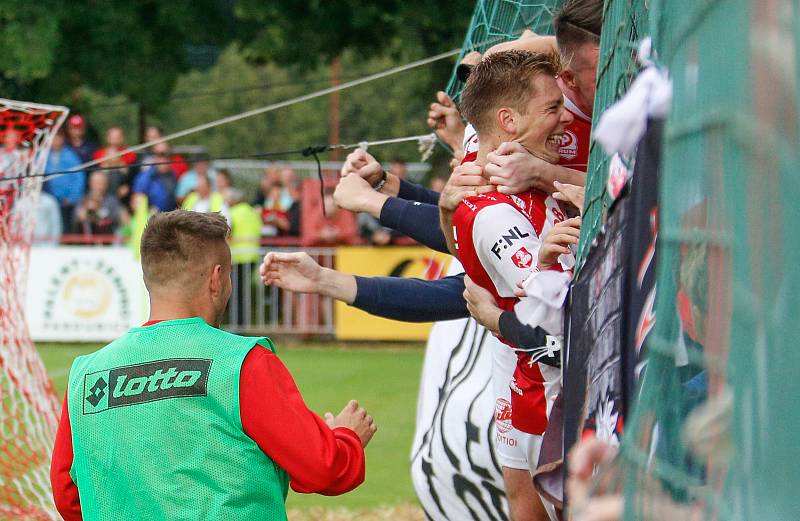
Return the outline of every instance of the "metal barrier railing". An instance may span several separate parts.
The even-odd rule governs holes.
[[[248,335],[287,335],[310,336],[331,336],[335,334],[334,306],[331,298],[285,291],[272,287],[267,287],[261,282],[259,273],[260,259],[269,251],[299,251],[299,248],[262,248],[259,254],[259,262],[234,264],[232,271],[232,292],[224,322],[225,330]],[[333,268],[337,248],[302,248],[323,267]]]

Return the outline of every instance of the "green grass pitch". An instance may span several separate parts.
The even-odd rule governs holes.
[[[295,343],[281,347],[281,342],[276,342],[279,356],[291,371],[308,405],[319,414],[329,410],[337,414],[349,399],[358,399],[376,419],[379,429],[367,449],[366,482],[358,490],[343,496],[330,498],[317,495],[302,495],[291,492],[286,504],[289,509],[326,508],[367,509],[416,502],[409,474],[409,454],[413,433],[417,393],[424,349],[419,344],[401,345],[360,344],[353,346],[335,344]],[[38,349],[59,393],[63,395],[71,362],[75,357],[99,349],[99,345],[53,344],[38,344]]]

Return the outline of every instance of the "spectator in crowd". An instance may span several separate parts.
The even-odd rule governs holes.
[[[202,154],[194,163],[193,168],[182,175],[179,180],[176,189],[175,195],[179,201],[183,201],[190,193],[196,189],[198,176],[206,176],[212,182],[212,187],[216,187],[217,171],[210,167],[207,154]]]
[[[270,187],[264,199],[261,207],[262,227],[262,236],[275,236],[287,234],[290,228],[289,213],[280,203],[283,191],[283,187],[279,184],[275,184]]]
[[[81,200],[85,191],[86,176],[83,170],[75,173],[51,177],[44,183],[44,190],[54,196],[58,202],[61,209],[62,222],[67,226],[72,222],[74,208]],[[79,156],[69,147],[65,146],[65,134],[61,130],[54,135],[44,173],[61,172],[78,167],[81,163]]]
[[[312,205],[314,211],[308,214],[309,222],[303,224],[303,232],[304,242],[313,246],[328,246],[348,244],[354,244],[356,240],[356,233],[355,224],[351,214],[339,210],[331,194],[325,194],[323,201],[325,213],[316,205]]]
[[[230,206],[231,240],[232,257],[234,264],[249,263],[255,262],[260,259],[258,253],[260,244],[261,222],[261,217],[256,209],[246,202],[244,193],[240,190],[231,187],[228,198]]]
[[[97,149],[97,145],[86,137],[87,127],[85,118],[79,114],[74,114],[67,120],[67,131],[68,144],[75,152],[79,157],[82,163],[87,163],[91,161]]]
[[[281,184],[280,169],[274,166],[265,168],[259,186],[259,192],[252,203],[253,206],[264,207],[265,205],[265,201],[269,200],[271,191],[274,186]]]
[[[182,155],[174,153],[168,153],[169,161],[173,161],[172,168],[179,180],[190,169]],[[146,128],[145,133],[145,142],[149,142],[157,140],[163,137],[163,128],[152,125]],[[141,162],[146,164],[155,162],[155,158],[158,148],[161,143],[148,148],[142,157]],[[162,143],[168,147],[167,143]]]
[[[389,173],[395,175],[399,179],[404,180],[407,176],[407,165],[405,161],[398,158],[393,158],[390,163]]]
[[[447,182],[447,179],[438,176],[432,178],[430,182],[430,189],[435,192],[441,193],[444,189]]]
[[[108,129],[106,133],[106,146],[95,151],[92,158],[95,160],[102,159],[115,154],[127,148],[125,141],[124,132],[121,127],[113,126]],[[125,166],[129,166],[137,162],[137,154],[134,152],[128,152],[120,156]]]
[[[166,156],[163,151],[160,151],[154,156],[158,164],[153,165],[148,167],[139,173],[135,180],[133,188],[134,194],[141,194],[146,195],[150,207],[162,212],[177,209],[177,204],[175,196],[175,191],[177,183],[176,177]]]
[[[283,191],[281,197],[284,204],[288,201],[290,201],[287,211],[287,218],[289,222],[289,227],[283,234],[294,237],[300,236],[301,202],[301,193],[300,186],[295,171],[289,167],[284,167],[281,171],[281,179],[283,187]]]
[[[232,203],[228,199],[230,196],[230,192],[233,188],[233,179],[231,174],[229,170],[225,169],[218,169],[216,177],[216,190],[223,195],[223,196],[231,207]]]
[[[262,230],[262,236],[274,236],[283,235],[298,236],[300,227],[299,218],[300,213],[299,192],[294,171],[290,168],[280,168],[273,165],[265,169],[260,184],[260,191],[253,204],[261,209],[261,214],[263,223]],[[284,185],[284,181],[290,186]]]
[[[382,246],[391,244],[393,231],[381,225],[378,219],[367,213],[362,213],[357,214],[357,219],[359,230],[359,234],[362,239],[373,245]]]
[[[203,213],[216,212],[220,213],[225,217],[229,224],[231,223],[231,217],[230,210],[223,197],[219,192],[213,190],[208,176],[202,175],[197,176],[197,183],[196,190],[190,193],[184,200],[182,204],[182,209]]]
[[[84,235],[114,235],[122,224],[129,216],[114,193],[109,191],[109,180],[104,171],[95,171],[89,176],[88,191],[80,206],[76,209],[74,221],[72,227],[73,232]]]
[[[58,245],[63,232],[63,228],[60,208],[58,202],[53,196],[46,192],[42,191],[39,195],[37,210],[37,215],[32,244],[37,245],[42,245],[53,246]]]
[[[232,325],[240,326],[245,324],[245,307],[250,305],[250,301],[246,298],[249,294],[246,290],[248,285],[252,284],[253,265],[260,260],[260,241],[262,221],[259,213],[256,209],[246,202],[244,193],[240,190],[231,187],[227,192],[226,200],[230,206],[230,215],[231,229],[230,242],[233,267],[234,288],[232,299],[235,304],[230,306],[230,321]]]
[[[128,167],[122,157],[110,157],[101,161],[100,165],[104,170],[109,186],[109,193],[115,194],[120,201],[126,206],[130,205],[132,172],[136,167]]]
[[[12,129],[7,129],[3,137],[3,148],[0,152],[0,177],[11,177],[23,173],[18,170],[21,166],[22,151],[18,148],[21,140],[20,134],[16,131]]]

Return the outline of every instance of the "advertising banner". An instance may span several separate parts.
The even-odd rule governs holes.
[[[383,248],[354,246],[337,248],[336,268],[340,271],[366,277],[381,276],[421,278],[431,280],[440,278],[446,271],[452,257],[423,247],[397,247]],[[399,322],[374,316],[343,303],[336,302],[336,338],[343,340],[426,340],[432,324],[409,323]]]
[[[120,247],[62,247],[32,247],[26,299],[26,313],[31,335],[34,341],[96,342],[112,340],[124,333],[131,327],[142,325],[148,318],[148,298],[142,279],[141,265],[133,258],[130,248]]]

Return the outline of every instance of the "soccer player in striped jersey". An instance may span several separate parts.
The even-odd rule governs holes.
[[[574,118],[564,107],[563,96],[556,81],[560,66],[555,55],[509,50],[490,55],[473,68],[461,101],[462,112],[478,132],[479,149],[476,154],[468,154],[465,159],[475,158],[475,164],[461,166],[474,168],[480,174],[487,155],[503,142],[515,141],[530,152],[551,163],[557,164],[564,131]],[[500,308],[512,310],[518,299],[514,295],[517,285],[533,272],[541,238],[555,224],[566,217],[557,202],[544,191],[531,190],[514,196],[491,192],[466,198],[452,216],[456,252],[470,278],[493,294]],[[500,419],[496,415],[499,456],[503,465],[514,519],[546,519],[546,514],[541,508],[533,509],[537,499],[529,493],[514,494],[518,483],[530,482],[529,469],[535,468],[542,435],[546,427],[548,407],[560,388],[560,371],[557,351],[532,354],[509,345],[508,351],[499,350],[494,360],[494,382]],[[574,260],[566,254],[557,268],[570,269]],[[443,213],[443,226],[447,226],[448,213]],[[515,501],[515,494],[524,497],[524,501]]]

